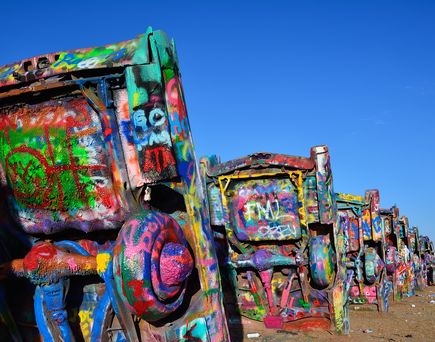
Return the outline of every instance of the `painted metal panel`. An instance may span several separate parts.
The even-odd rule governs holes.
[[[262,179],[239,181],[233,181],[226,192],[230,194],[227,198],[233,227],[237,236],[240,241],[256,241],[279,240],[299,239],[301,235],[298,198],[297,188],[292,184],[291,179]]]
[[[333,188],[332,173],[328,148],[325,146],[316,146],[311,149],[311,158],[315,161],[316,167],[316,174],[318,197],[319,214],[320,222],[323,224],[332,224],[336,219],[336,209],[335,196]]]
[[[16,215],[24,230],[30,233],[51,233],[67,228],[74,228],[86,231],[117,228],[124,218],[125,212],[120,186],[121,179],[116,179],[117,174],[113,174],[111,166],[112,162],[103,131],[102,118],[91,107],[83,97],[64,97],[64,98],[16,108],[0,112],[0,158],[14,196],[9,198],[15,210]]]
[[[149,63],[148,49],[142,48],[148,44],[149,34],[152,32],[151,27],[146,34],[141,35],[134,39],[119,43],[96,48],[89,48],[79,49],[38,56],[5,66],[0,66],[0,87],[17,84],[23,82],[31,81],[56,75],[76,71],[94,69],[104,69],[135,64],[142,64]]]
[[[168,115],[165,104],[165,90],[162,85],[162,77],[159,65],[152,64],[148,65],[133,66],[126,69],[127,90],[129,95],[130,121],[123,121],[122,124],[131,140],[123,143],[132,144],[136,147],[139,166],[141,171],[143,183],[154,183],[160,180],[173,178],[177,176],[176,164],[170,135]],[[124,149],[129,148],[124,145]]]
[[[348,242],[349,248],[348,246],[348,251],[358,251],[360,247],[359,238],[359,222],[358,218],[350,217],[349,219]]]

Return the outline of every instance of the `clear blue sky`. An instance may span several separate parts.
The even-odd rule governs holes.
[[[144,32],[148,26],[165,30],[177,43],[187,103],[198,156],[217,152],[226,160],[256,151],[267,151],[308,156],[310,145],[325,144],[330,146],[336,191],[361,194],[368,188],[379,188],[383,208],[396,203],[409,218],[411,225],[418,225],[423,233],[435,237],[435,1],[214,1],[90,1],[9,1],[1,4],[0,65],[44,53],[101,45],[128,39]]]

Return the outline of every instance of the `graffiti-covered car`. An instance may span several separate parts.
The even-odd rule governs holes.
[[[404,294],[411,294],[413,291],[413,271],[411,255],[408,246],[408,219],[404,216],[400,219],[399,208],[393,205],[390,209],[380,209],[382,223],[384,227],[385,241],[385,258],[387,274],[392,285],[392,294],[393,300],[400,300]]]
[[[337,193],[336,198],[337,205],[342,224],[343,224],[347,242],[346,249],[346,262],[349,272],[352,276],[352,282],[350,286],[349,301],[354,304],[376,304],[378,311],[388,311],[388,295],[390,287],[385,267],[385,253],[384,236],[380,213],[379,202],[379,190],[367,190],[364,197],[349,194]]]
[[[420,251],[419,253],[423,263],[423,269],[425,281],[427,286],[433,285],[433,267],[435,263],[435,251],[433,243],[428,236],[420,236]]]
[[[163,32],[149,28],[146,33],[128,41],[100,47],[75,50],[39,56],[0,68],[0,165],[4,188],[8,191],[9,209],[20,229],[34,240],[31,250],[21,259],[13,259],[8,266],[10,273],[27,278],[35,285],[34,304],[38,328],[45,341],[71,340],[75,337],[90,340],[170,341],[179,340],[226,341],[228,337],[222,302],[217,262],[199,175],[197,170],[189,123],[185,106],[175,48]]]
[[[258,153],[220,164],[218,157],[202,158],[201,163],[205,186],[208,196],[211,222],[220,251],[223,277],[230,285],[225,289],[228,315],[237,312],[250,319],[264,322],[266,328],[278,328],[291,329],[296,326],[301,329],[314,326],[329,329],[331,324],[338,333],[349,333],[346,279],[346,270],[344,262],[344,237],[337,216],[328,148],[324,146],[312,147],[310,158],[268,153]]]
[[[400,263],[398,271],[398,294],[401,299],[404,296],[411,296],[415,295],[415,281],[414,264],[413,255],[410,242],[410,230],[408,216],[403,215],[399,220],[398,225],[400,246],[399,251]]]
[[[420,256],[420,238],[419,227],[414,226],[409,229],[408,240],[408,244],[412,260],[412,264],[414,276],[413,281],[413,287],[417,290],[423,290],[426,285],[427,280],[426,279],[426,272],[424,260],[424,256]]]
[[[399,208],[394,206],[388,209],[381,208],[380,211],[385,240],[385,265],[387,274],[391,287],[391,293],[393,300],[398,298],[398,270],[400,263],[399,249],[400,245],[398,221],[399,219]]]

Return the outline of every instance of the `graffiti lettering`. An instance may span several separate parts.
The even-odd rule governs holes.
[[[265,207],[261,203],[255,202],[256,203],[249,202],[245,204],[245,218],[247,215],[247,220],[250,221],[253,217],[259,220],[265,219],[268,220],[279,220],[291,216],[287,214],[280,214],[280,204],[278,200],[271,201],[267,199]]]
[[[277,237],[275,238],[286,237],[293,237],[297,235],[297,231],[295,227],[290,226],[289,224],[283,224],[279,225],[263,225],[259,227],[259,236],[262,238],[266,238],[272,236]]]
[[[149,143],[147,143],[151,146],[159,145],[162,144],[166,145],[170,145],[170,136],[168,132],[167,131],[163,131],[158,134],[158,133],[153,132],[150,134]]]
[[[23,220],[23,224],[30,224],[33,229],[37,230],[56,225],[57,229],[62,229],[62,223],[71,220],[70,211],[75,213],[74,223],[68,225],[81,226],[83,221],[101,220],[118,209],[116,193],[108,189],[113,187],[106,158],[110,157],[101,137],[101,124],[97,113],[92,110],[83,98],[67,98],[67,99],[52,101],[20,108],[0,118],[0,159],[19,209],[19,217]],[[33,209],[49,210],[54,213],[51,221],[44,217],[44,223],[35,219]],[[112,221],[103,224],[113,226]],[[87,230],[88,224],[84,224],[82,228]]]
[[[163,172],[163,171],[172,166],[175,166],[175,161],[170,149],[164,146],[160,146],[155,148],[146,150],[144,167],[143,168],[144,172],[149,172],[155,170],[159,173]]]
[[[90,68],[94,67],[99,64],[107,63],[111,61],[115,62],[122,58],[127,54],[127,48],[123,48],[116,51],[109,51],[105,50],[96,55],[96,51],[90,51],[89,53],[83,54],[67,53],[60,56],[59,60],[52,64],[53,69],[58,69],[64,67],[78,66],[76,68]]]

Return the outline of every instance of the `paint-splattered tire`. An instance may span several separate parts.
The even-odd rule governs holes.
[[[310,273],[313,283],[321,288],[327,287],[333,281],[334,277],[335,264],[334,257],[334,252],[331,245],[329,235],[320,235],[311,238],[309,244],[309,259]]]
[[[113,269],[117,293],[120,295],[130,312],[147,321],[157,321],[167,316],[176,310],[182,304],[186,285],[186,281],[193,268],[193,258],[186,239],[180,226],[175,219],[165,213],[146,211],[132,217],[124,223],[115,244],[113,259]]]

